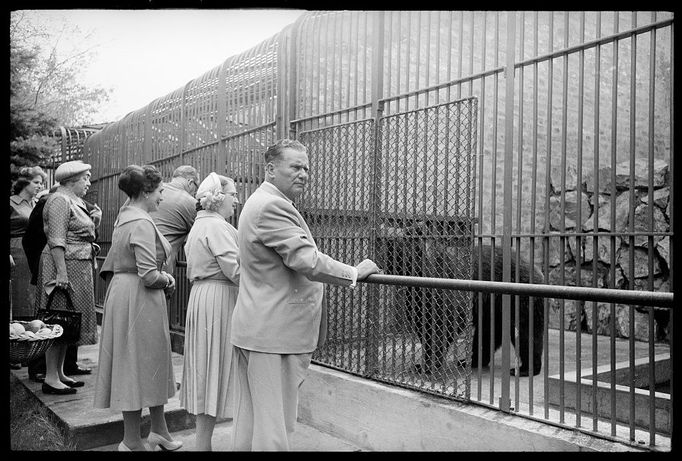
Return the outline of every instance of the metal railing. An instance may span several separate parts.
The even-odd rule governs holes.
[[[94,165],[95,185],[106,208],[100,233],[104,255],[121,197],[114,181],[127,163],[155,163],[166,173],[181,163],[194,163],[203,175],[214,169],[236,177],[242,204],[264,178],[259,155],[278,137],[298,138],[310,146],[311,187],[300,205],[322,250],[346,262],[365,255],[393,268],[394,280],[363,285],[355,292],[330,288],[335,323],[349,333],[346,347],[333,336],[326,360],[339,354],[350,371],[432,392],[586,431],[580,419],[589,414],[595,434],[628,443],[643,440],[640,431],[648,431],[648,448],[657,449],[668,442],[663,422],[657,420],[673,394],[639,389],[642,372],[651,384],[673,369],[657,358],[671,353],[673,313],[668,304],[673,292],[673,14],[669,12],[317,11],[308,13],[282,32],[89,138],[85,160]],[[449,384],[434,378],[434,374],[412,369],[425,355],[451,369]],[[449,123],[466,100],[477,101],[472,124],[458,127]],[[177,295],[171,307],[172,328],[182,330],[186,300]],[[542,375],[518,376],[524,360],[532,364],[540,354]],[[501,348],[481,330],[482,323],[502,330]],[[491,257],[468,256],[462,248],[486,248]],[[404,243],[402,255],[386,246],[399,238]],[[443,322],[437,323],[426,307],[435,305]],[[456,354],[466,350],[464,368],[457,368]],[[470,144],[460,142],[458,133],[474,134]],[[458,171],[451,160],[466,150]],[[448,262],[460,254],[459,274]],[[476,365],[475,357],[490,359],[489,367]],[[524,346],[520,358],[510,345]],[[501,306],[489,314],[480,306]],[[472,303],[471,316],[461,307]]]

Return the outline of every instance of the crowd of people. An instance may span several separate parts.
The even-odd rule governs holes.
[[[44,355],[44,370],[39,363],[28,363],[30,379],[42,382],[42,392],[54,394],[75,393],[84,383],[69,376],[92,372],[76,363],[78,345],[100,343],[93,406],[121,411],[125,430],[118,451],[177,450],[183,445],[170,436],[163,408],[178,391],[173,370],[167,306],[176,289],[175,268],[179,252],[184,251],[191,288],[187,306],[182,378],[179,388],[180,405],[196,418],[195,450],[210,451],[216,419],[233,418],[232,448],[240,451],[289,450],[296,423],[299,390],[315,350],[324,346],[327,332],[327,311],[324,283],[351,287],[371,274],[382,272],[369,258],[354,266],[338,261],[319,251],[306,222],[294,204],[309,179],[308,149],[298,141],[282,139],[264,152],[265,180],[244,202],[236,229],[228,221],[234,214],[239,200],[234,179],[212,171],[199,183],[198,170],[186,164],[176,169],[170,182],[164,184],[160,171],[152,165],[129,165],[119,175],[118,186],[128,197],[115,219],[110,248],[98,272],[96,257],[100,250],[96,242],[102,209],[83,200],[90,185],[91,166],[81,161],[64,162],[55,170],[56,183],[44,199],[40,198],[47,175],[38,167],[21,169],[10,200],[12,306],[14,317],[33,318],[52,293],[53,305],[63,306],[69,297],[74,309],[82,313],[81,336],[76,342],[56,341]],[[100,332],[98,337],[94,298],[94,279],[97,275],[107,282]],[[146,443],[141,436],[142,408],[149,408],[151,427]],[[42,230],[44,236],[25,238]],[[31,298],[17,294],[31,292]]]

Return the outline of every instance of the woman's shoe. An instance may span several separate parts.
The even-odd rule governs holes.
[[[43,383],[45,378],[45,374],[41,373],[37,373],[33,374],[29,373],[29,379],[34,382],[39,383]]]
[[[158,434],[150,431],[147,441],[152,451],[163,450],[169,451],[173,451],[178,449],[183,446],[183,441],[173,441],[166,439]]]
[[[118,448],[117,450],[120,452],[131,452],[132,450],[125,445],[123,441],[119,443]]]
[[[61,389],[53,387],[48,384],[43,382],[42,387],[42,392],[46,394],[64,395],[69,394],[73,394],[77,392],[76,388],[69,387]]]
[[[72,388],[74,388],[83,387],[85,383],[82,381],[70,380],[72,381],[66,380],[61,380],[62,383]]]

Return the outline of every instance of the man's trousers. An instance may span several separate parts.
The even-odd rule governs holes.
[[[247,350],[234,346],[233,361],[235,365],[235,406],[233,422],[233,450],[242,451],[287,451],[291,449],[291,437],[294,433],[297,418],[298,392],[311,361],[312,353],[298,354],[283,354],[265,353]]]

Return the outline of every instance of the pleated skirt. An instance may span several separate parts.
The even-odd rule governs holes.
[[[185,330],[183,375],[179,396],[181,406],[190,414],[204,414],[220,418],[229,418],[233,417],[234,397],[234,373],[232,360],[231,329],[231,319],[239,288],[226,281],[213,280],[193,281],[188,302]]]
[[[106,293],[102,323],[94,403],[94,408],[108,408],[124,411],[132,411],[166,404],[169,398],[175,394],[176,388],[172,359],[169,326],[164,290],[146,288],[140,277],[134,273],[116,273],[112,278]]]

